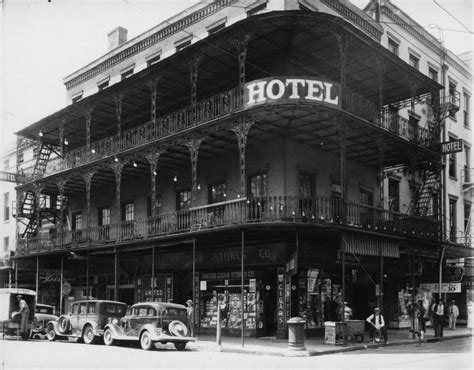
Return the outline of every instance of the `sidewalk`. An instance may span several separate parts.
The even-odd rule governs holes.
[[[198,335],[198,340],[194,343],[189,343],[189,349],[200,351],[207,351],[237,353],[259,355],[266,355],[292,357],[303,357],[314,356],[367,349],[367,348],[384,346],[382,343],[369,344],[368,333],[364,334],[364,342],[349,343],[343,346],[341,345],[325,344],[323,337],[305,339],[305,350],[296,351],[288,348],[288,340],[278,340],[274,337],[252,338],[244,338],[244,346],[242,347],[240,337],[222,337],[221,346],[217,345],[215,336]],[[419,345],[419,339],[408,339],[409,333],[408,329],[402,330],[388,330],[388,342],[385,346],[393,346],[405,344]],[[443,340],[467,337],[471,337],[472,333],[465,326],[452,331],[445,327]],[[427,333],[421,343],[440,340],[433,336],[433,328],[428,328]]]

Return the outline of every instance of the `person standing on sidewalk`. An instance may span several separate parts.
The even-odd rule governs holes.
[[[193,304],[192,300],[188,299],[186,302],[187,308],[188,329],[190,333],[191,336],[194,337],[194,311]]]
[[[455,301],[456,300],[452,300],[448,308],[448,309],[449,329],[454,330],[456,329],[456,324],[457,318],[459,315],[459,309],[456,304]]]
[[[28,338],[28,324],[29,312],[29,308],[25,300],[24,300],[22,295],[17,295],[17,299],[19,307],[20,321],[20,334],[23,340]]]
[[[423,304],[423,300],[419,299],[421,300],[418,300],[417,309],[418,316],[417,318],[419,325],[419,335],[420,339],[424,339],[424,334],[426,331],[426,324],[425,319],[426,311]]]
[[[434,304],[432,308],[433,314],[433,321],[434,333],[435,337],[443,338],[443,325],[444,327],[445,310],[444,303],[440,298],[437,303]]]

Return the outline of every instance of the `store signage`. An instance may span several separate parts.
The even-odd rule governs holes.
[[[444,293],[461,293],[461,283],[442,283],[441,286],[441,292]],[[421,291],[434,292],[434,293],[439,292],[439,284],[437,283],[421,283],[420,286]]]
[[[302,77],[271,77],[250,82],[245,84],[245,98],[244,96],[245,107],[251,107],[260,104],[281,102],[308,102],[336,106],[340,106],[340,85],[329,81]]]
[[[449,154],[453,153],[462,152],[463,150],[463,143],[462,139],[458,139],[456,140],[445,142],[440,144],[441,146],[441,153],[444,154]]]

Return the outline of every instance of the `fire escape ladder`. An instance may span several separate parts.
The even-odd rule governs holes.
[[[431,200],[434,194],[438,192],[439,188],[439,185],[436,172],[430,169],[424,169],[423,172],[421,181],[415,195],[416,202],[415,205],[415,215],[420,216],[428,216],[430,211],[431,205]]]
[[[33,175],[34,178],[38,178],[43,177],[43,176],[45,172],[48,161],[51,154],[52,150],[50,146],[42,142],[39,152],[37,156],[37,160],[34,168]]]

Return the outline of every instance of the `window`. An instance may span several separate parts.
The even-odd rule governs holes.
[[[469,119],[470,121],[469,112],[470,97],[465,91],[463,94],[463,108],[464,106],[463,115],[463,122],[464,126],[468,128],[470,126]]]
[[[110,208],[100,208],[99,211],[99,216],[98,220],[99,226],[103,226],[110,225],[111,212]]]
[[[471,181],[471,176],[470,171],[471,173],[470,152],[470,147],[466,145],[464,145],[465,160],[464,169],[464,182],[466,183],[470,183]]]
[[[7,171],[9,169],[10,165],[9,159],[5,159],[7,160],[4,160],[4,170]]]
[[[123,203],[122,206],[122,213],[121,218],[122,216],[122,221],[133,221],[134,219],[134,204],[133,202],[129,202],[127,203]]]
[[[448,157],[448,171],[449,177],[453,178],[457,178],[457,173],[456,168],[457,164],[456,157],[457,153],[450,153]],[[449,141],[455,141],[455,139],[451,137],[450,136]]]
[[[4,237],[3,248],[3,252],[6,253],[9,251],[9,237],[7,236],[8,237]]]
[[[149,67],[157,63],[161,58],[161,52],[160,54],[153,56],[148,59],[147,60],[147,67]]]
[[[131,68],[127,70],[122,72],[121,75],[121,79],[122,81],[126,79],[132,75],[133,75],[134,72],[134,68]]]
[[[72,230],[75,231],[79,231],[83,229],[83,220],[82,215],[81,213],[77,213],[72,215]]]
[[[246,9],[247,17],[248,17],[261,13],[266,9],[267,5],[267,1],[265,0],[260,0],[258,1],[257,1],[248,7]]]
[[[469,203],[464,203],[464,233],[466,236],[470,235],[470,222],[471,208],[471,204]]]
[[[10,211],[9,202],[10,204],[9,196],[9,192],[5,193],[4,194],[4,221],[8,221],[9,219]]]
[[[76,103],[77,102],[83,98],[83,94],[82,92],[80,93],[79,94],[72,97],[72,103]]]
[[[225,22],[218,24],[211,27],[207,29],[208,33],[208,35],[211,35],[216,33],[225,28],[226,24]]]
[[[208,202],[209,204],[221,202],[226,200],[226,185],[225,181],[222,181],[217,183],[211,184],[209,184],[208,189]]]
[[[182,190],[177,193],[177,210],[186,210],[190,208],[191,204],[191,190],[192,189],[189,188]]]
[[[361,204],[373,206],[373,192],[370,191],[362,188],[360,190],[360,202]]]
[[[455,106],[459,106],[459,98],[458,93],[456,89],[457,87],[455,83],[453,82],[449,82],[449,102]],[[453,119],[454,120],[456,120],[456,110],[454,109],[450,109],[449,112],[449,117]]]
[[[24,154],[25,153],[21,152],[17,154],[17,164],[19,165],[23,163],[24,161]]]
[[[437,82],[438,82],[438,71],[430,67],[428,69],[428,74],[431,79]]]
[[[388,47],[389,51],[398,56],[399,54],[399,43],[398,43],[394,40],[389,38],[388,41]]]
[[[400,183],[398,179],[395,179],[389,178],[388,182],[389,202],[389,206],[391,211],[395,212],[399,212],[400,210],[399,186]]]
[[[50,195],[42,194],[40,197],[40,208],[44,209],[47,208],[51,208],[51,197]]]
[[[187,41],[181,43],[177,45],[176,46],[176,51],[178,52],[182,50],[188,46],[191,45],[191,40],[187,40]]]
[[[109,82],[110,80],[108,79],[104,81],[99,83],[98,86],[98,91],[102,91],[103,90],[109,86]]]
[[[261,174],[256,174],[249,177],[248,182],[248,187],[247,191],[249,196],[259,197],[263,197],[267,195],[267,180],[266,173],[259,173]]]
[[[419,70],[419,57],[416,56],[412,54],[409,54],[409,64],[414,68],[418,70]]]
[[[449,202],[449,237],[451,241],[456,242],[456,207],[457,199],[453,198],[450,197]]]

